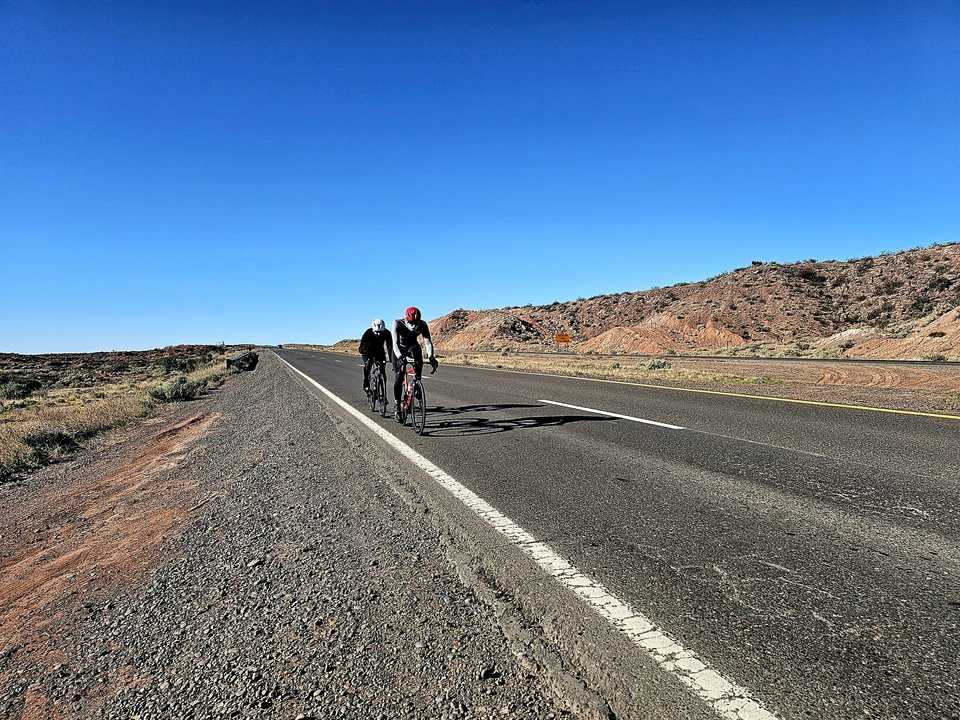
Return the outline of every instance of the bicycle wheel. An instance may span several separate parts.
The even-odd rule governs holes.
[[[375,411],[377,407],[377,397],[376,390],[379,379],[379,375],[375,368],[370,370],[369,381],[369,388],[368,401],[371,411]]]
[[[417,435],[422,435],[425,429],[426,415],[426,401],[425,392],[421,382],[417,381],[414,386],[413,395],[413,401],[411,411],[411,423]]]
[[[386,388],[383,374],[378,375],[377,390],[377,409],[382,418],[387,416],[387,409]]]

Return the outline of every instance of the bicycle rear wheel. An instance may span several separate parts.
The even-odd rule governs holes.
[[[417,435],[422,435],[425,429],[426,415],[426,401],[425,392],[421,382],[417,381],[414,386],[413,395],[413,401],[411,409],[412,416],[411,422]]]

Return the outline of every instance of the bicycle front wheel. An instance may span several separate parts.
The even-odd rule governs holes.
[[[371,411],[376,411],[377,395],[377,390],[379,383],[379,374],[377,374],[375,370],[371,370],[369,377],[368,393],[368,400]]]
[[[425,392],[421,381],[416,381],[413,392],[413,401],[411,411],[412,416],[411,420],[416,434],[422,435],[425,429],[426,415],[427,410]]]
[[[378,378],[377,389],[377,396],[378,410],[382,418],[387,416],[387,407],[386,390],[384,377],[381,373]]]

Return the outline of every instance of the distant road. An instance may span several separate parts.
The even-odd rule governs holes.
[[[960,420],[786,403],[465,367],[445,366],[425,381],[431,410],[423,439],[389,421],[376,422],[560,554],[751,693],[777,718],[960,718],[960,687],[956,668],[960,642]],[[352,406],[366,413],[356,360],[341,354],[280,350],[278,355]]]

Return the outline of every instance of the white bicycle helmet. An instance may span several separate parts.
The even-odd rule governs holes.
[[[385,322],[381,319],[377,318],[372,321],[371,327],[374,332],[382,332],[385,328]]]

